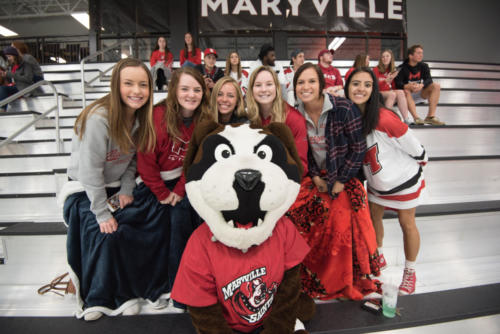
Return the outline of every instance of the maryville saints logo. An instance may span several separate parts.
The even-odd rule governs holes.
[[[274,282],[268,288],[262,278],[266,275],[266,268],[262,267],[254,270],[247,274],[239,277],[222,288],[223,295],[225,300],[231,299],[231,303],[234,310],[240,317],[250,323],[255,323],[261,320],[265,314],[269,311],[278,287],[278,283]]]

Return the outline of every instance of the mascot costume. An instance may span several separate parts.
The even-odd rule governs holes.
[[[307,333],[302,323],[312,318],[315,308],[314,300],[301,292],[299,265],[309,251],[309,247],[290,220],[283,216],[294,202],[299,191],[302,166],[295,147],[292,134],[285,124],[273,123],[263,129],[254,128],[247,124],[220,125],[212,121],[198,124],[193,136],[185,159],[186,191],[192,205],[205,222],[193,234],[189,240],[184,253],[172,292],[172,299],[187,305],[194,325],[198,333],[230,334],[235,333]]]

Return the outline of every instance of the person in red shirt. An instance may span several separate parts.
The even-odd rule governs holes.
[[[156,86],[158,90],[165,90],[168,80],[171,75],[173,60],[173,55],[169,50],[167,46],[167,40],[163,37],[159,37],[155,48],[151,55],[150,60],[151,70],[153,75],[153,79]]]
[[[201,64],[201,52],[200,48],[196,47],[196,44],[191,33],[187,32],[185,35],[185,44],[184,48],[180,52],[180,66],[188,65],[192,66]]]
[[[294,108],[284,101],[282,96],[281,87],[276,74],[269,66],[261,66],[254,70],[250,76],[249,85],[246,97],[248,118],[251,123],[258,124],[267,125],[272,122],[279,122],[284,123],[289,127],[293,134],[298,153],[303,165],[305,176],[308,172],[307,161],[307,155],[308,149],[306,125],[304,117]]]
[[[173,285],[182,254],[189,237],[199,223],[197,216],[185,195],[185,179],[182,173],[182,164],[197,120],[201,117],[209,117],[209,97],[207,88],[204,80],[198,71],[190,67],[184,67],[175,71],[169,86],[169,93],[166,101],[157,105],[153,111],[153,117],[156,135],[156,144],[154,150],[138,153],[137,166],[141,181],[152,191],[148,196],[153,197],[163,206],[168,206],[171,229],[170,233],[168,274],[170,290]],[[183,305],[173,302],[174,307],[180,310],[185,309]]]
[[[344,77],[344,79],[346,82],[348,78],[351,73],[357,68],[365,67],[369,67],[370,57],[369,55],[365,54],[358,54],[356,57],[352,67],[347,71]]]
[[[381,57],[377,66],[373,68],[373,72],[378,80],[379,90],[383,98],[385,107],[390,109],[393,108],[395,102],[397,101],[397,106],[403,117],[405,123],[409,124],[410,122],[408,112],[409,114],[408,104],[405,93],[402,89],[396,89],[394,79],[398,73],[394,60],[394,56],[391,50],[387,49],[382,52]],[[418,120],[418,116],[415,112],[415,115],[411,115]]]
[[[343,88],[343,84],[342,77],[338,69],[332,66],[333,58],[335,51],[332,49],[324,49],[319,52],[318,57],[318,64],[322,72],[323,72],[326,84],[325,89],[326,92],[334,96],[344,96]]]

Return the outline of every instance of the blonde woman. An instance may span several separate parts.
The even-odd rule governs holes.
[[[306,175],[308,170],[307,165],[307,152],[308,148],[306,126],[304,117],[294,108],[289,105],[283,100],[281,87],[276,74],[273,69],[267,66],[260,66],[253,71],[250,77],[249,86],[246,97],[248,118],[250,122],[256,124],[267,125],[271,122],[278,122],[285,123],[290,129],[294,137],[297,150],[303,164],[304,170],[304,175]]]
[[[233,77],[225,76],[219,80],[215,85],[211,94],[211,112],[213,120],[221,124],[240,123],[248,122],[246,115],[243,96],[239,85]]]
[[[383,98],[384,106],[387,108],[393,108],[396,100],[398,108],[402,115],[405,123],[410,124],[409,115],[408,103],[403,89],[396,89],[394,80],[398,73],[394,60],[393,52],[388,49],[382,52],[381,57],[377,66],[373,68],[373,72],[378,81],[379,91]],[[414,119],[418,119],[418,115],[412,115]]]
[[[112,74],[110,93],[85,108],[75,122],[70,164],[68,171],[69,182],[63,188],[61,197],[64,201],[64,218],[68,226],[67,254],[71,278],[76,287],[78,308],[76,314],[78,318],[83,317],[86,321],[96,320],[103,315],[134,314],[139,312],[138,298],[143,298],[155,303],[167,289],[157,271],[163,264],[163,259],[157,256],[157,249],[163,247],[159,240],[151,237],[163,227],[144,221],[143,212],[148,209],[135,189],[136,158],[134,152],[154,149],[155,137],[152,115],[152,77],[147,67],[140,60],[128,58],[117,62]],[[145,266],[144,259],[152,259],[153,263],[149,260]]]

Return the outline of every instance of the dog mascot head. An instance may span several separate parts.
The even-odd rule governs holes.
[[[271,236],[276,223],[285,213],[294,202],[299,191],[302,166],[296,150],[292,134],[285,124],[273,123],[264,128],[253,128],[247,124],[222,126],[212,121],[198,124],[185,159],[186,192],[193,207],[208,225],[215,239],[230,247],[234,247],[245,252],[252,246],[259,245]]]

